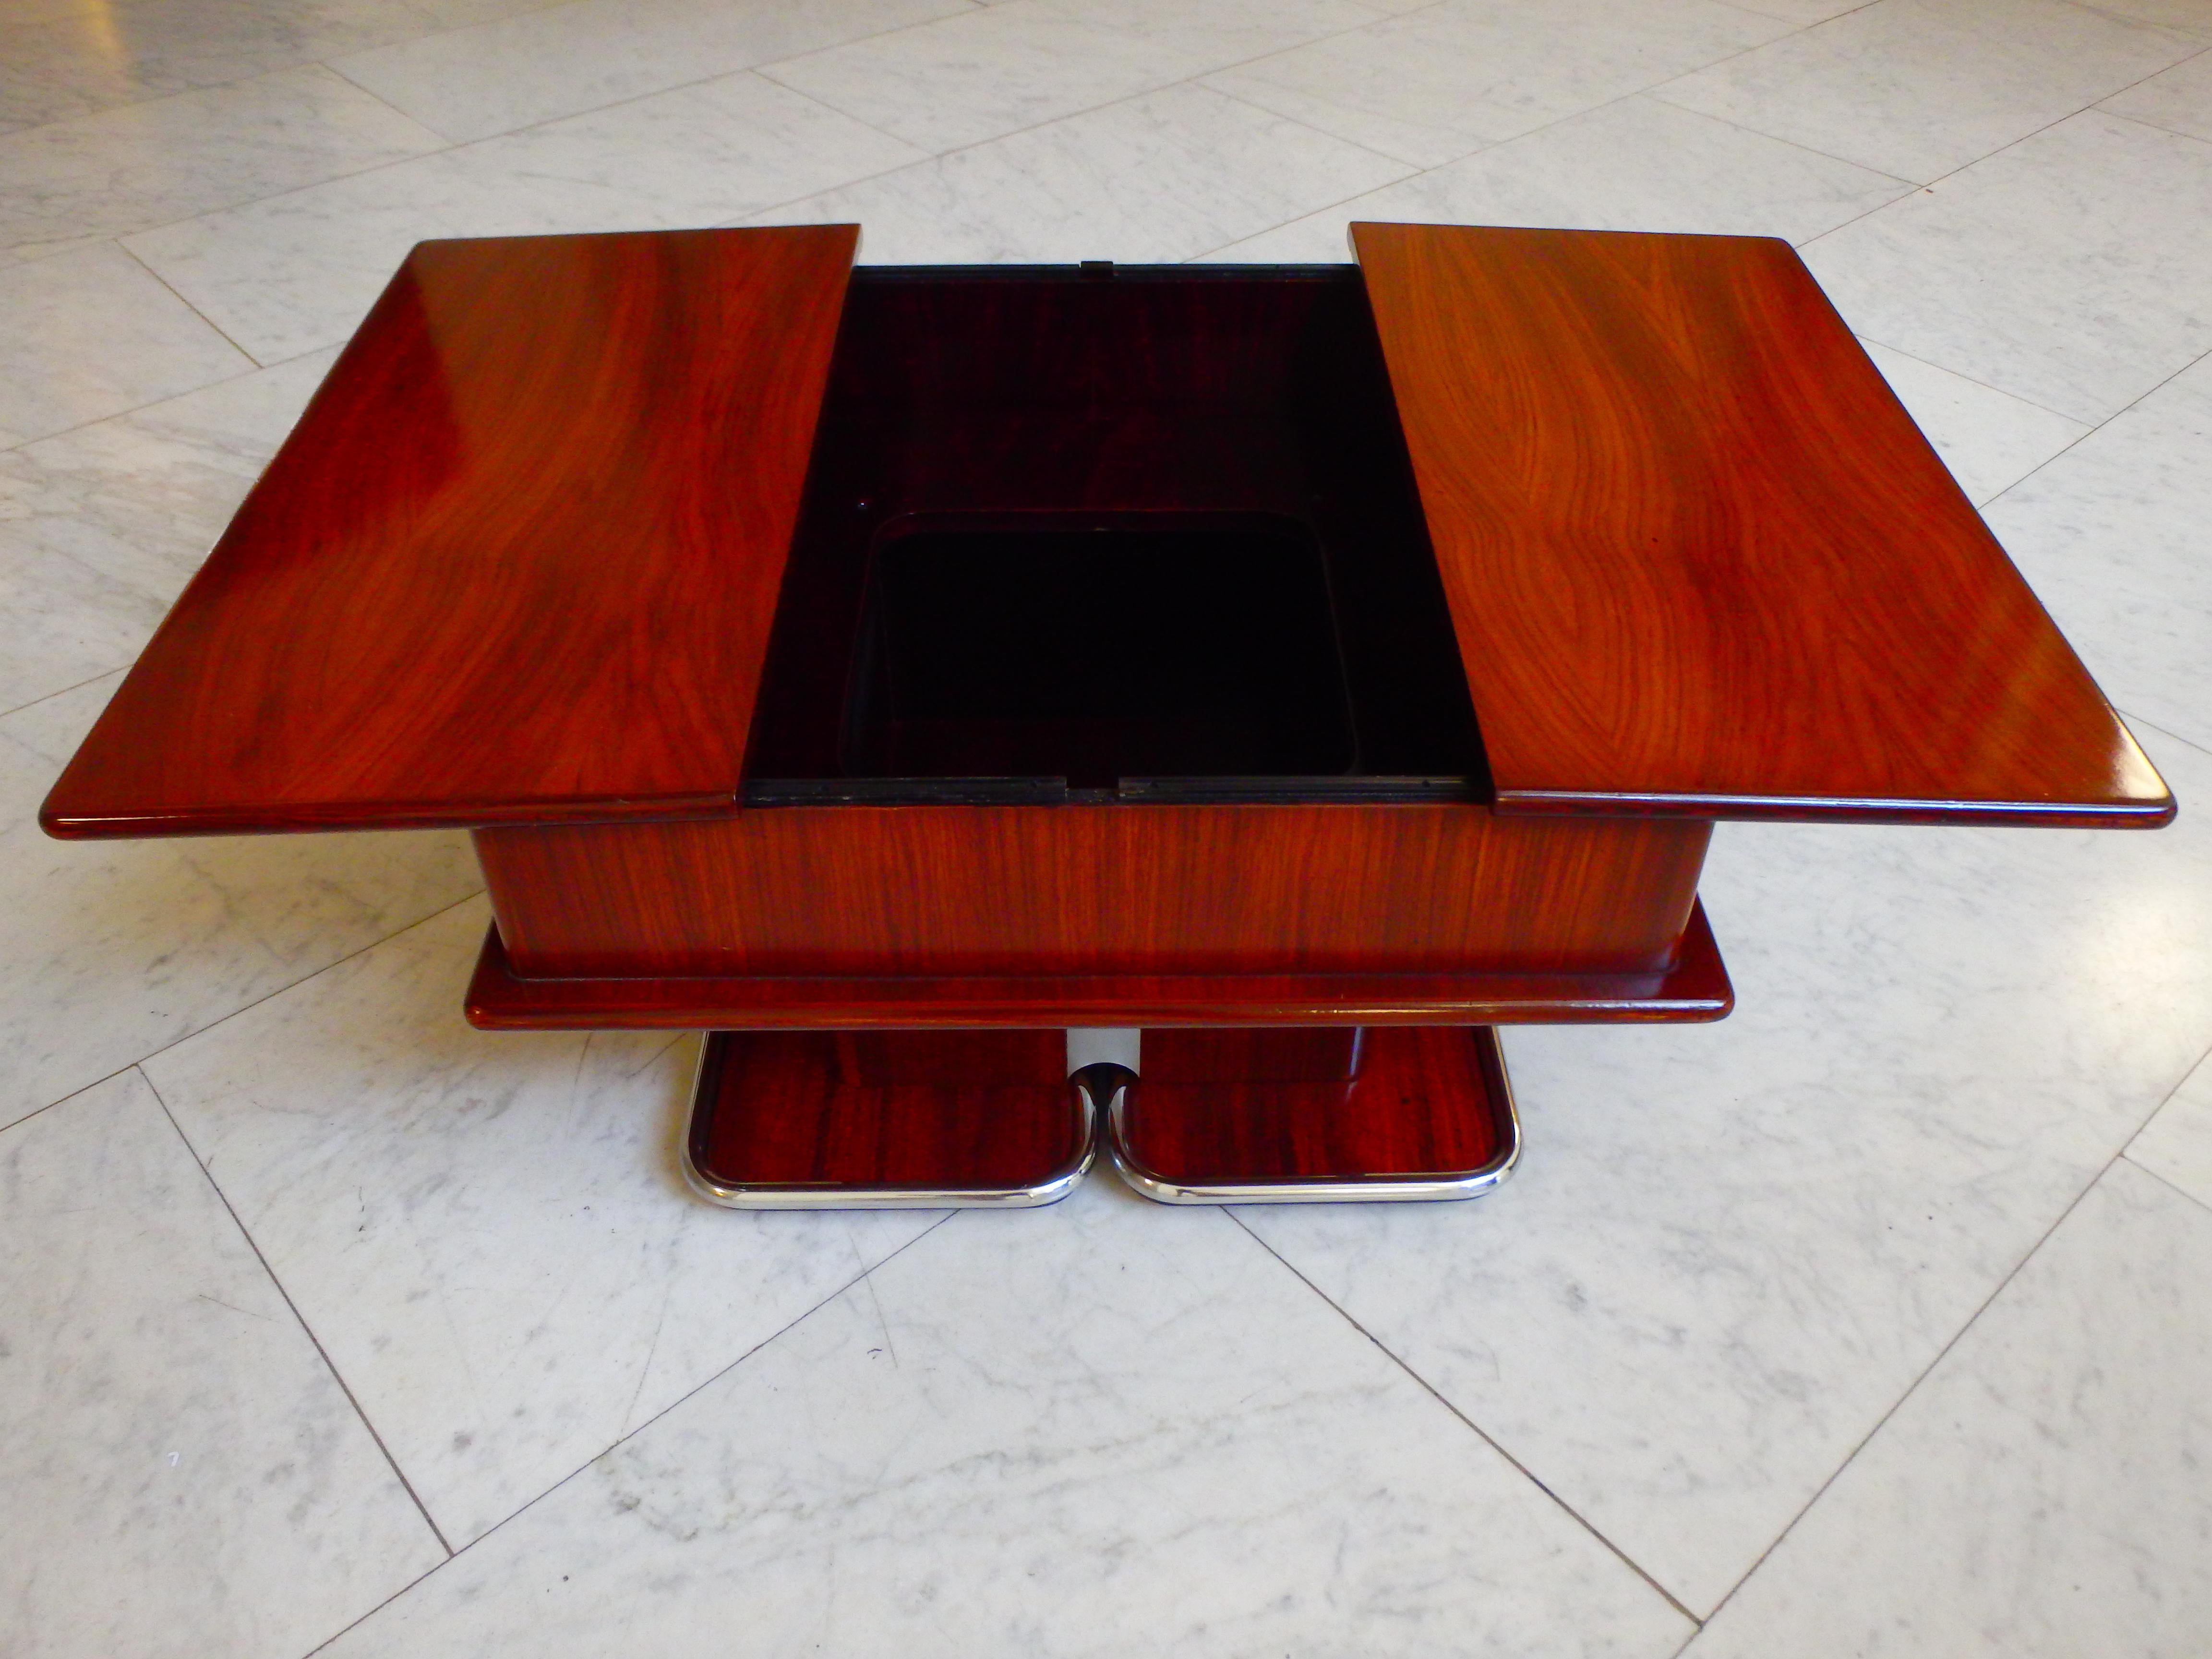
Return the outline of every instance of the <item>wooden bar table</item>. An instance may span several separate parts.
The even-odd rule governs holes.
[[[1348,266],[854,268],[854,226],[441,241],[415,249],[51,793],[41,822],[65,838],[468,826],[495,913],[465,1004],[480,1027],[705,1030],[685,1163],[695,1188],[719,1203],[766,1206],[1046,1203],[1081,1181],[1102,1139],[1124,1178],[1164,1201],[1459,1197],[1510,1170],[1520,1139],[1494,1027],[1505,1023],[1715,1020],[1733,998],[1695,892],[1713,822],[1735,818],[2155,828],[2173,816],[2170,793],[1789,246],[1769,239],[1357,224]]]

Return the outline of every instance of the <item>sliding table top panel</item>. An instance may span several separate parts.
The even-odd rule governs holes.
[[[2150,825],[2172,817],[2172,797],[2014,567],[1789,246],[1770,239],[1358,223],[1352,227],[1502,811],[1614,811],[1707,816]]]
[[[621,817],[732,805],[856,243],[854,226],[434,241],[415,248],[54,790],[41,817],[53,834],[89,836]]]

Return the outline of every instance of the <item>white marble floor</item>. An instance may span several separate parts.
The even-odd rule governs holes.
[[[2212,4],[2208,0],[0,0],[0,1651],[10,1656],[830,1654],[2203,1656],[2212,1644]],[[1530,1139],[1522,1172],[1479,1204],[1410,1209],[1169,1212],[1098,1182],[1059,1209],[1007,1216],[737,1216],[688,1201],[670,1158],[690,1040],[474,1034],[457,1006],[485,911],[465,842],[447,834],[63,846],[36,832],[38,799],[405,247],[424,236],[836,218],[862,221],[868,259],[1339,259],[1352,216],[1768,233],[1796,242],[2177,789],[2185,815],[2160,835],[1731,826],[1717,836],[1705,890],[1741,1000],[1719,1027],[1508,1033]]]

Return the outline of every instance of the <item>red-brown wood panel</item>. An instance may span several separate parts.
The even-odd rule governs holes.
[[[850,976],[525,978],[514,972],[495,925],[489,929],[464,1005],[471,1024],[487,1030],[668,1029],[934,1030],[1083,1025],[1167,1027],[1715,1021],[1731,1012],[1734,994],[1701,908],[1693,906],[1674,965],[1652,973],[1522,974],[1476,970],[1440,974],[1035,975],[988,978]]]
[[[1788,245],[1769,239],[1358,223],[1352,228],[1503,811],[1678,812],[1701,816],[2158,825],[2172,817],[2172,797],[2014,568]]]
[[[623,814],[732,802],[857,236],[854,226],[433,241],[415,248],[49,798],[41,819],[52,834],[78,836],[447,823]]]
[[[1671,961],[1693,899],[1711,825],[1689,820],[1503,819],[1474,805],[776,807],[705,822],[484,828],[476,836],[506,947],[526,975],[935,975],[1490,970],[1653,970]]]

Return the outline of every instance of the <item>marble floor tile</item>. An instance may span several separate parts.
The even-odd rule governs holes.
[[[446,1558],[444,1552],[143,1079],[134,1071],[109,1080],[0,1134],[0,1650],[23,1658],[292,1659]]]
[[[2081,421],[2100,423],[2212,348],[2212,144],[2093,111],[2071,118],[1951,177],[1832,232],[1805,248],[1808,262],[1845,317],[1863,335]]]
[[[2127,1147],[2126,1157],[2208,1206],[2212,1206],[2212,1056],[2201,1063]]]
[[[0,137],[0,246],[20,254],[36,254],[50,245],[133,231],[443,148],[445,141],[324,68],[309,65],[214,89],[140,103]]]
[[[1695,1613],[1712,1608],[2212,1042],[2212,819],[2188,813],[2158,833],[1722,825],[1702,888],[1737,994],[1737,1012],[1713,1027],[1514,1028],[1505,1040],[1528,1134],[1521,1171],[1495,1195],[1471,1206],[1245,1211],[1248,1225]],[[2145,744],[2182,800],[2212,792],[2212,756],[2146,730]]]
[[[2094,0],[2094,10],[2212,40],[2212,0]]]
[[[1938,178],[2200,51],[2201,41],[2104,15],[2063,0],[1880,0],[1875,3],[1666,85],[1655,96],[1891,174],[1923,182]]]
[[[1863,342],[1869,355],[1968,495],[1978,506],[1987,502],[2091,431],[2087,425],[1873,342]]]
[[[926,1213],[743,1213],[716,1209],[689,1196],[674,1152],[696,1049],[693,1038],[669,1033],[481,1034],[467,1027],[459,1006],[489,915],[477,901],[451,910],[147,1060],[144,1069],[449,1542],[477,1537],[915,1237],[937,1218]]]
[[[256,366],[138,262],[113,245],[100,244],[28,263],[0,267],[0,448],[39,438],[238,374]]]
[[[44,836],[34,822],[38,805],[120,677],[109,677],[0,717],[0,1124],[9,1123],[475,892],[482,884],[465,838],[455,832],[59,842]]]
[[[864,228],[860,258],[872,263],[1112,259],[1129,263],[1182,260],[1325,203],[1354,196],[1407,170],[1404,165],[1197,86],[1182,86],[1026,131],[763,214],[755,222],[860,222]]]
[[[327,371],[336,352],[323,350],[0,453],[0,549],[28,548],[63,555],[106,577],[151,594],[166,607],[193,574]],[[92,672],[125,665],[129,652]]]
[[[831,45],[969,9],[969,0],[580,0],[334,60],[338,72],[450,139],[484,137],[771,62]]]
[[[351,52],[540,6],[546,0],[86,0],[85,3],[40,7],[30,16],[19,0],[9,7],[10,30],[0,62],[0,120],[34,125],[292,68],[334,53]]]
[[[550,1656],[630,1649],[664,1654],[1119,1655],[1123,1653],[1670,1656],[1691,1627],[1650,1587],[1218,1211],[1164,1212],[1098,1181],[1049,1211],[957,1215],[332,1644],[328,1659],[469,1654],[506,1644]]]
[[[759,76],[745,72],[181,222],[129,238],[128,246],[264,362],[291,356],[347,338],[414,242],[430,237],[687,228],[726,222],[916,159],[913,148]]]
[[[2123,1161],[2096,1184],[1688,1650],[1685,1659],[2071,1659],[2071,1656],[2184,1656],[2203,1651],[2212,1625],[2212,1491],[2203,1474],[2212,1459],[2212,1212]]]
[[[1015,0],[1011,3],[781,63],[764,71],[774,78],[935,153],[970,145],[1167,86],[1187,77],[1373,21],[1378,14],[1358,0]]]
[[[1671,0],[1626,9],[1609,0],[1450,0],[1389,21],[1259,60],[1208,78],[1206,83],[1284,115],[1424,167],[1432,167],[1728,57],[1789,32],[1788,23],[1714,0]]]
[[[2212,748],[2212,560],[2206,557],[2205,527],[2212,520],[2212,356],[2208,356],[1990,504],[1985,517],[2116,706],[2205,748]]]
[[[87,567],[68,555],[37,545],[0,522],[0,710],[11,710],[130,665],[168,608],[163,598]]]
[[[1778,235],[1798,242],[1887,202],[1911,187],[1904,182],[1640,97],[1626,100],[1391,185],[1218,252],[1215,258],[1253,260],[1345,258],[1345,226],[1352,219]]]
[[[2100,106],[2116,114],[2198,138],[2212,141],[2212,48],[2103,101]]]

